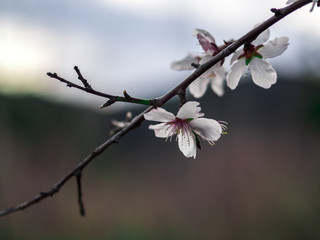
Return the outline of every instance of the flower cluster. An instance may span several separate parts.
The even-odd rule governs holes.
[[[204,52],[203,54],[199,55],[190,54],[180,61],[176,61],[171,64],[171,68],[175,70],[192,70],[196,65],[205,63],[226,47],[232,43],[232,41],[224,42],[225,45],[217,46],[215,40],[210,33],[204,30],[200,29],[195,29],[194,34],[197,38]],[[211,87],[214,92],[219,96],[223,96],[224,92],[224,82],[226,71],[223,66],[224,60],[216,64],[208,70],[201,76],[192,83],[190,84],[189,89],[191,94],[196,98],[200,98],[205,94],[208,84],[211,83]]]
[[[219,96],[223,96],[225,81],[230,90],[236,88],[243,74],[250,70],[253,82],[257,85],[263,88],[270,88],[277,80],[277,73],[272,67],[266,59],[275,57],[280,55],[287,49],[289,40],[288,37],[279,37],[267,42],[271,32],[267,29],[251,42],[244,44],[243,48],[235,52],[231,59],[231,67],[227,73],[224,66],[225,59],[223,59],[210,68],[204,73],[189,85],[190,93],[196,98],[200,98],[205,94],[207,87],[210,83],[212,90]],[[217,141],[227,128],[225,122],[217,121],[212,119],[202,118],[205,115],[200,112],[199,102],[191,101],[183,104],[176,116],[162,108],[156,108],[143,115],[146,120],[162,122],[155,125],[150,125],[149,129],[154,130],[156,137],[170,139],[175,135],[178,142],[179,148],[185,157],[196,157],[196,151],[200,146],[200,137],[212,145]],[[201,29],[195,29],[194,33],[204,52],[200,55],[192,54],[187,55],[184,59],[172,63],[171,68],[175,70],[191,70],[207,62],[229,45],[234,41],[224,41],[224,45],[218,46],[210,33]]]
[[[211,82],[211,88],[218,96],[222,96],[224,92],[225,79],[228,87],[232,90],[236,88],[242,75],[249,70],[251,73],[253,82],[257,85],[264,88],[270,88],[272,84],[276,83],[277,77],[276,71],[272,67],[266,60],[268,58],[272,58],[282,54],[287,49],[289,40],[288,37],[280,37],[266,43],[270,35],[270,30],[268,29],[262,33],[253,41],[244,45],[243,49],[236,51],[231,60],[231,67],[228,73],[223,66],[224,60],[216,64],[208,70],[191,84],[189,87],[190,92],[195,98],[199,98],[203,96],[209,83]],[[191,70],[198,64],[202,64],[208,61],[218,53],[234,41],[225,41],[223,46],[217,46],[213,37],[207,31],[196,28],[194,32],[204,52],[202,55],[196,55],[190,54],[182,60],[173,62],[171,66],[174,70]]]

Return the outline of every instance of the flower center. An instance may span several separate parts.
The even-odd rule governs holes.
[[[261,59],[263,58],[261,54],[258,53],[259,49],[264,46],[262,45],[254,46],[254,45],[250,43],[245,45],[243,49],[244,53],[241,55],[240,55],[238,59],[243,58],[244,56],[246,65],[248,65],[254,57],[260,58]]]
[[[179,134],[184,135],[186,134],[188,137],[188,132],[193,132],[191,126],[190,128],[189,122],[193,120],[193,118],[187,119],[181,119],[176,117],[175,120],[171,121],[166,123],[168,126],[167,130],[165,130],[170,132],[168,135],[170,139],[170,141],[173,135],[177,135],[178,136]]]
[[[188,131],[190,131],[191,128],[188,123],[194,119],[181,119],[176,117],[175,120],[172,121],[167,124],[170,124],[172,126],[172,130],[170,130],[176,134],[183,134]]]

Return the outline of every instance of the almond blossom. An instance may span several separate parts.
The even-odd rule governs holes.
[[[253,82],[257,85],[266,89],[271,87],[271,85],[275,84],[277,80],[277,74],[270,64],[264,59],[268,58],[272,58],[281,55],[287,48],[289,44],[288,41],[289,41],[288,37],[280,37],[268,42],[264,44],[269,38],[271,30],[267,29],[258,36],[255,40],[248,44],[246,44],[242,50],[236,51],[231,60],[231,69],[227,77],[227,85],[232,89],[236,88],[243,73],[248,69],[251,73]]]
[[[109,134],[112,135],[113,135],[120,131],[124,128],[128,126],[132,120],[132,114],[131,112],[127,112],[126,117],[127,118],[123,121],[111,120],[110,124],[114,127],[112,128],[114,129],[110,130]]]
[[[215,40],[210,33],[204,30],[200,29],[194,29],[194,35],[198,38],[199,43],[204,51],[203,55],[196,55],[190,54],[186,57],[180,61],[176,61],[171,64],[171,68],[175,70],[193,70],[195,65],[202,64],[208,61],[219,52],[231,42],[225,42],[225,45],[220,46],[220,47],[216,45]],[[199,98],[203,96],[207,89],[208,84],[210,83],[212,89],[218,96],[222,96],[224,93],[224,81],[226,72],[222,65],[223,64],[223,60],[216,64],[208,70],[198,78],[190,84],[189,88],[190,92],[195,98]]]
[[[199,135],[210,144],[214,146],[214,142],[218,140],[223,132],[226,128],[226,123],[217,121],[212,119],[200,118],[205,115],[199,111],[202,109],[198,107],[199,103],[194,101],[189,101],[181,107],[176,116],[162,108],[156,108],[143,115],[146,120],[162,122],[160,124],[150,125],[148,129],[154,130],[156,137],[170,139],[175,135],[178,142],[179,148],[185,157],[192,157],[196,158],[196,150],[198,146],[200,149]]]
[[[318,0],[313,0],[313,4],[310,10],[310,12],[312,12]],[[285,3],[288,4],[290,4],[299,0],[289,0]]]

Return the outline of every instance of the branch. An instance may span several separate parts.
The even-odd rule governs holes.
[[[76,65],[74,68],[75,72],[76,71],[78,75],[78,79],[82,82],[85,87],[85,88],[92,89],[92,88],[86,79],[84,79],[78,67]]]
[[[193,73],[178,85],[156,100],[156,105],[150,104],[151,106],[137,116],[125,127],[95,149],[81,162],[65,176],[58,181],[52,188],[45,192],[41,192],[32,199],[15,206],[6,209],[0,212],[0,217],[25,209],[41,201],[50,196],[51,197],[58,192],[63,185],[73,177],[76,177],[78,182],[78,198],[80,207],[80,211],[84,211],[82,200],[81,184],[80,180],[83,169],[92,161],[114,143],[118,143],[121,138],[128,132],[141,125],[144,120],[143,115],[153,109],[161,106],[175,96],[179,94],[183,96],[183,91],[196,79],[215,64],[231,54],[242,45],[255,39],[262,32],[289,14],[303,6],[311,2],[311,0],[300,0],[282,9],[272,10],[275,14],[263,23],[252,30],[224,49],[209,61],[204,64],[199,66]],[[55,78],[65,83],[70,87],[75,87],[87,92],[100,96],[112,99],[116,97],[114,96],[102,93],[94,90],[86,85],[82,76],[79,71],[78,76],[85,86],[84,87],[74,84],[60,77],[55,73],[48,73],[48,76]],[[133,99],[125,94],[124,101],[130,102]]]
[[[82,171],[80,171],[75,174],[76,176],[77,183],[78,195],[78,202],[80,211],[80,215],[83,216],[85,216],[85,211],[84,204],[82,198],[82,181],[81,183],[82,175]]]
[[[92,152],[81,162],[73,169],[66,175],[57,182],[52,188],[45,192],[41,192],[32,199],[24,202],[20,204],[13,207],[8,208],[0,212],[0,217],[10,214],[17,211],[22,210],[31,206],[50,196],[51,197],[58,192],[63,185],[73,177],[77,177],[78,173],[83,171],[83,170],[89,163],[103,152],[107,148],[114,143],[118,143],[120,138],[132,129],[140,125],[144,119],[143,114],[151,110],[154,107],[150,107],[143,112],[137,117],[133,119],[129,125],[110,138],[105,142],[99,146]]]
[[[84,79],[78,67],[76,65],[74,68],[78,75],[78,79],[83,83],[84,87],[74,83],[61,77],[56,73],[54,73],[48,72],[47,75],[52,78],[59,80],[59,81],[64,83],[69,87],[73,87],[79,89],[88,93],[110,99],[105,103],[99,108],[103,108],[111,105],[116,102],[125,102],[139,104],[145,105],[152,106],[156,105],[157,101],[157,99],[144,99],[136,98],[132,97],[127,94],[127,96],[116,96],[97,91],[92,88],[86,79]]]

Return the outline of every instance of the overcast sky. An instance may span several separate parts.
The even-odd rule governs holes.
[[[273,15],[269,9],[275,7],[284,7],[286,0],[231,0],[227,1],[215,0],[0,0],[0,86],[3,91],[21,90],[40,91],[47,94],[70,99],[77,99],[80,95],[83,102],[104,102],[102,100],[68,88],[46,76],[46,72],[55,72],[71,80],[78,81],[73,69],[74,64],[79,66],[83,74],[96,89],[113,94],[120,94],[125,89],[133,95],[155,97],[164,93],[185,77],[187,73],[177,72],[170,69],[170,62],[183,58],[188,52],[200,53],[201,49],[192,33],[194,28],[207,29],[215,38],[219,45],[223,40],[236,39],[248,31],[254,25]],[[283,55],[271,62],[275,69],[295,73],[292,69],[299,70],[301,62],[300,54],[305,51],[312,51],[313,44],[319,43],[320,35],[319,27],[320,17],[319,7],[309,14],[310,4],[275,25],[271,29],[271,39],[278,36],[287,36],[291,39],[289,48]]]

